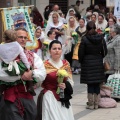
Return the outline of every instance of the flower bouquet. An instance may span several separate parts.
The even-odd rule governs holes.
[[[106,41],[107,41],[109,37],[109,34],[110,28],[106,28],[104,31],[105,37],[104,36],[105,40]]]
[[[44,46],[43,53],[45,57],[48,50],[49,44],[49,42],[45,41],[43,43]]]
[[[63,31],[67,29],[68,27],[68,25],[67,24],[63,24],[62,27],[61,31]]]
[[[78,36],[77,32],[72,32],[72,36],[75,42],[76,45],[78,41]]]
[[[61,70],[58,70],[57,74],[58,78],[57,82],[59,83],[57,84],[63,83],[64,77],[68,77],[68,74],[66,70],[59,69]],[[60,98],[64,98],[64,90],[59,87],[58,86],[56,93],[60,95]]]
[[[95,30],[97,31],[96,32],[99,34],[103,34],[104,32],[105,31],[99,28]]]

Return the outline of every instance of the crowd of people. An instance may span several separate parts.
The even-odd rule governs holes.
[[[45,22],[43,26],[42,19],[38,20],[35,18],[39,16],[39,12],[36,8],[32,10],[30,16],[31,22],[33,26],[35,38],[38,44],[36,48],[32,50],[26,50],[26,43],[28,39],[28,33],[25,28],[18,28],[14,30],[5,30],[3,37],[4,43],[0,45],[0,118],[3,120],[74,120],[74,117],[70,100],[72,99],[74,80],[73,82],[72,74],[80,74],[80,83],[87,84],[87,96],[88,100],[86,108],[89,109],[97,109],[100,107],[116,107],[116,101],[111,98],[111,92],[115,90],[106,85],[108,77],[116,72],[120,70],[120,27],[118,24],[117,19],[112,12],[105,14],[104,10],[100,10],[98,5],[88,7],[84,16],[81,15],[84,9],[80,9],[80,2],[81,1],[77,0],[75,6],[70,8],[65,16],[62,11],[58,5],[51,6],[51,5],[46,6],[44,13]],[[36,94],[34,89],[37,85],[35,84],[39,84],[43,88],[38,97],[37,104],[36,106],[33,98]],[[106,72],[105,70],[104,64],[106,61],[109,65],[109,68]],[[120,96],[116,96],[119,98]]]

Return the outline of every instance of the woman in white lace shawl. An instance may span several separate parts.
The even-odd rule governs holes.
[[[66,18],[67,23],[68,22],[70,17],[74,16],[72,17],[75,17],[76,12],[75,11],[73,8],[70,8],[67,13]]]
[[[70,65],[72,65],[72,57],[73,53],[74,41],[71,35],[72,35],[72,31],[73,33],[78,26],[76,19],[72,16],[68,19],[68,22],[66,32],[67,42],[68,40],[67,45],[65,49],[65,59],[69,61]]]
[[[49,18],[49,19],[47,23],[47,25],[45,31],[46,35],[48,32],[48,31],[53,30],[54,31],[56,35],[56,39],[59,40],[63,45],[64,42],[62,38],[62,35],[64,35],[64,32],[62,30],[63,26],[63,22],[61,18],[57,12],[54,12]]]

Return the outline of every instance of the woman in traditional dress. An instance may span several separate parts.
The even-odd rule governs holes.
[[[55,40],[51,42],[49,46],[49,50],[51,57],[50,59],[45,61],[44,63],[47,73],[46,79],[43,81],[42,85],[43,89],[40,94],[38,98],[37,107],[38,107],[38,111],[37,120],[74,120],[71,104],[70,104],[69,100],[72,98],[71,95],[73,92],[72,87],[74,83],[72,77],[71,71],[69,63],[65,60],[61,60],[62,48],[62,44],[57,40]],[[63,82],[58,84],[58,78],[57,74],[58,70],[62,70],[64,69],[68,73],[68,77],[64,78]],[[63,90],[64,90],[65,97],[64,98],[60,98],[60,94],[57,94],[56,92],[58,87],[59,87]]]
[[[35,36],[37,40],[38,45],[36,49],[34,49],[34,51],[42,60],[42,42],[44,41],[44,37],[45,37],[44,33],[41,28],[40,26],[38,27],[37,27],[35,32]]]
[[[92,20],[95,24],[97,20],[97,19],[95,14],[92,14],[91,17],[91,22]]]
[[[99,13],[97,12],[93,12],[93,14],[92,15],[95,15],[95,20],[96,18],[95,23],[96,25],[98,22],[98,17]],[[91,16],[91,20],[92,20],[92,16]]]
[[[53,30],[55,32],[56,36],[55,38],[61,42],[63,45],[64,42],[62,38],[62,35],[64,35],[64,32],[62,31],[63,25],[62,19],[61,18],[57,12],[54,12],[49,18],[48,22],[46,23],[48,23],[46,27],[45,32],[47,35],[48,31]]]
[[[75,17],[76,12],[75,11],[73,8],[70,8],[67,13],[66,18],[67,23],[68,22],[70,17],[74,16],[72,17]]]
[[[98,33],[103,34],[103,32],[107,26],[107,22],[103,14],[99,14],[98,17],[98,22],[96,24],[96,28]]]
[[[72,60],[73,58],[72,65],[73,69],[74,67],[74,72],[72,73],[76,74],[80,73],[78,72],[78,68],[80,68],[80,65],[78,59],[78,49],[81,42],[82,37],[86,34],[86,30],[85,21],[82,17],[79,21],[79,25],[76,29],[75,31],[77,32],[78,36],[78,42],[76,43],[75,44],[73,52],[73,55]]]
[[[55,32],[52,30],[50,30],[47,34],[47,36],[48,38],[44,40],[43,45],[43,52],[44,50],[44,42],[47,42],[49,47],[50,41],[51,43],[54,39],[55,41],[55,36],[56,36]],[[46,53],[46,55],[43,55],[44,59],[44,60],[48,60],[50,57],[49,50],[47,50]],[[47,47],[47,49],[48,49],[48,48]]]
[[[78,27],[76,19],[72,16],[71,16],[68,21],[66,32],[66,36],[67,36],[68,43],[65,49],[66,49],[65,59],[69,62],[72,67],[72,57],[73,53],[74,41],[72,37],[72,32],[75,32],[76,28]]]

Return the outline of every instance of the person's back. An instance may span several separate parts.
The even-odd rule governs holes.
[[[100,81],[99,82],[102,80],[102,78],[100,78],[100,75],[103,70],[104,72],[103,65],[103,58],[104,54],[103,56],[104,53],[101,53],[102,49],[103,49],[103,45],[102,42],[103,38],[102,35],[101,35],[95,34],[97,35],[88,36],[84,36],[82,40],[83,40],[85,45],[84,52],[85,50],[84,57],[85,58],[83,58],[81,63],[84,65],[81,65],[83,69],[86,69],[86,66],[88,70],[88,74],[90,74],[91,78],[90,76],[87,80],[90,82],[94,82],[93,81],[97,80],[96,82]],[[81,57],[79,54],[79,58],[81,59]],[[99,76],[97,76],[93,74],[97,74]],[[103,81],[104,81],[104,75],[103,77]],[[83,79],[85,79],[84,76]],[[95,77],[94,79],[92,78]],[[83,81],[82,79],[81,82]],[[87,61],[87,65],[86,63]]]
[[[93,55],[93,56],[97,55],[101,55],[102,44],[103,36],[98,34],[94,35],[90,36],[92,35],[89,36],[84,36],[82,40],[84,40],[85,45],[86,43],[85,51],[85,55]]]
[[[107,53],[106,46],[105,42],[102,36],[102,35],[97,34],[95,30],[96,28],[95,23],[93,21],[89,21],[91,22],[88,22],[86,27],[87,31],[87,34],[83,38],[80,45],[79,50],[79,61],[81,64],[81,76],[80,83],[86,83],[88,88],[88,106],[85,108],[90,109],[98,109],[98,102],[100,94],[100,83],[104,82],[106,81],[104,73],[103,60],[103,58],[106,54]]]

